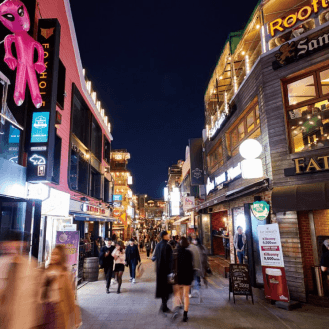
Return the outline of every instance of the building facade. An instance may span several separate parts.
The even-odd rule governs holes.
[[[290,294],[292,300],[306,301],[317,293],[317,286],[312,274],[312,268],[319,265],[322,241],[329,237],[328,224],[328,202],[326,197],[328,181],[327,150],[328,145],[327,120],[328,96],[329,90],[327,86],[329,57],[327,49],[328,44],[329,14],[327,2],[310,2],[269,0],[258,4],[244,30],[229,35],[205,94],[206,126],[203,134],[205,169],[207,174],[206,185],[206,201],[193,209],[200,214],[200,233],[207,248],[218,255],[224,252],[220,247],[227,232],[229,237],[231,262],[236,262],[236,255],[232,240],[238,226],[242,226],[246,233],[248,247],[246,261],[250,268],[252,284],[259,287],[263,286],[257,231],[257,226],[269,223],[279,223],[286,275]],[[239,146],[247,139],[255,139],[260,142],[263,148],[261,155],[263,174],[258,179],[243,179],[241,167],[242,157],[239,153]],[[263,200],[270,204],[271,212],[267,220],[260,223],[253,215],[249,206],[256,200]]]
[[[55,243],[56,233],[66,224],[76,224],[82,238],[88,231],[95,238],[99,236],[107,236],[110,229],[111,215],[109,204],[112,199],[112,193],[110,169],[111,135],[111,124],[92,84],[82,66],[69,1],[65,0],[57,2],[45,1],[30,1],[25,5],[31,24],[29,33],[38,50],[38,72],[27,79],[38,79],[35,84],[29,82],[28,89],[22,100],[15,98],[21,87],[15,83],[15,71],[8,70],[4,61],[0,66],[3,88],[2,126],[4,133],[1,138],[1,160],[2,164],[1,179],[7,184],[0,184],[2,199],[0,224],[1,230],[10,229],[17,229],[33,234],[32,245],[32,255],[39,258],[40,262],[46,262]],[[11,32],[1,26],[1,32],[4,37]]]

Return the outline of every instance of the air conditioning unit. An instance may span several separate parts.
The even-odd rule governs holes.
[[[208,209],[208,213],[213,213],[213,207],[209,207]]]

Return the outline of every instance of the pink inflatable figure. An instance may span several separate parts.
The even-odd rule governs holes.
[[[28,83],[31,94],[32,100],[36,108],[40,108],[42,104],[42,99],[35,70],[40,74],[45,71],[46,67],[44,63],[44,51],[42,45],[32,38],[28,33],[30,26],[30,21],[28,12],[24,4],[18,0],[7,0],[0,4],[0,20],[4,26],[14,33],[6,36],[4,41],[5,53],[4,60],[12,71],[17,67],[16,80],[14,95],[14,101],[19,107],[23,103],[25,98],[26,82]],[[13,42],[15,44],[17,55],[17,59],[13,56],[11,48]],[[38,59],[36,63],[34,63],[34,49],[36,48],[38,55]]]

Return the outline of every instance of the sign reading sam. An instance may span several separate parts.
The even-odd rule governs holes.
[[[276,60],[272,62],[272,66],[274,70],[278,69],[288,64],[298,61],[298,60],[307,56],[323,49],[329,47],[329,33],[328,28],[326,28],[298,41],[294,41],[285,43],[279,48],[279,52],[275,54]]]

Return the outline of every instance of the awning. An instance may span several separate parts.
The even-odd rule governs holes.
[[[183,217],[173,223],[173,225],[178,225],[183,224],[184,221],[186,221],[190,219],[190,216],[187,216]]]
[[[273,212],[298,211],[306,210],[327,209],[329,208],[329,182],[324,182],[320,183],[310,184],[306,184],[295,186],[279,187],[273,188],[272,198],[272,202]]]

